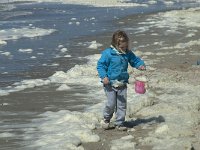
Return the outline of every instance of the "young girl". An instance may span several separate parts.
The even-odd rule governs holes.
[[[102,120],[101,124],[103,129],[109,129],[109,124],[115,110],[116,120],[115,124],[118,130],[125,130],[127,129],[124,124],[126,112],[127,98],[127,85],[129,77],[129,75],[127,71],[128,67],[128,63],[133,67],[134,67],[141,70],[145,70],[145,66],[144,61],[143,61],[138,57],[130,50],[129,49],[129,39],[127,35],[124,31],[119,30],[113,33],[112,39],[111,46],[103,51],[100,59],[98,60],[97,67],[98,74],[101,79],[107,98],[107,102],[106,102],[103,114],[104,120]]]

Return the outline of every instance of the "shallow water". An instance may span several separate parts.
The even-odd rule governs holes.
[[[1,70],[0,87],[4,87],[18,81],[21,81],[25,79],[40,78],[48,77],[56,71],[61,70],[67,70],[76,64],[85,62],[81,59],[76,57],[83,57],[87,55],[85,50],[80,48],[81,45],[77,45],[73,41],[74,38],[78,38],[90,35],[95,35],[101,33],[114,31],[117,27],[112,25],[112,21],[124,16],[132,14],[148,13],[155,12],[164,11],[176,8],[177,9],[185,7],[185,4],[175,4],[171,6],[167,6],[160,2],[156,4],[149,7],[119,8],[99,8],[76,5],[68,5],[53,3],[43,3],[27,5],[18,4],[16,8],[9,11],[1,11],[0,22],[0,29],[2,30],[24,28],[25,33],[29,29],[41,28],[42,29],[52,29],[57,31],[45,36],[37,36],[30,38],[24,37],[18,38],[15,40],[7,40],[7,45],[1,46],[0,51],[10,53],[8,56],[4,55],[0,55],[0,68]],[[67,65],[62,64],[54,66],[57,61],[64,60]],[[69,50],[61,54],[60,50],[59,45]],[[20,52],[20,49],[24,50],[31,49],[31,52]],[[71,55],[71,57],[65,58],[64,55]],[[30,31],[29,35],[34,31]],[[145,1],[141,2],[145,4]]]

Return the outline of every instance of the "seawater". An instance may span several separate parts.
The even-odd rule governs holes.
[[[32,29],[39,28],[48,30],[52,29],[57,31],[45,36],[37,36],[30,38],[24,37],[11,40],[7,40],[7,45],[0,47],[1,52],[9,52],[10,56],[0,55],[0,68],[1,70],[0,87],[4,87],[25,79],[40,78],[44,78],[52,75],[55,71],[62,70],[67,70],[78,63],[82,63],[84,60],[79,58],[86,56],[84,49],[78,49],[78,43],[74,43],[72,39],[88,36],[96,35],[105,32],[111,32],[117,29],[117,27],[112,25],[112,21],[131,14],[142,14],[169,10],[174,9],[179,9],[189,7],[185,3],[176,3],[173,5],[167,6],[160,2],[156,3],[158,4],[147,7],[119,8],[100,8],[77,5],[69,5],[53,3],[26,4],[14,4],[16,8],[8,11],[1,11],[0,22],[0,29],[4,30],[25,28]],[[72,56],[65,59],[65,63],[55,67],[53,64],[63,59],[63,58],[67,53]],[[67,48],[68,52],[61,54],[59,46],[60,45]],[[21,49],[31,49],[32,53],[25,53],[18,51]],[[12,5],[5,3],[1,5]],[[143,1],[139,3],[146,3]],[[23,34],[23,31],[19,34]]]
[[[195,7],[196,5],[192,3],[173,3],[175,4],[166,6],[161,0],[157,4],[146,7],[120,8],[101,8],[78,5],[70,5],[55,3],[2,3],[0,9],[0,31],[5,30],[5,32],[11,29],[13,30],[23,28],[25,33],[27,29],[44,29],[49,30],[54,28],[55,32],[44,36],[37,36],[30,38],[26,37],[18,38],[11,40],[6,40],[7,44],[0,46],[0,86],[1,90],[5,90],[13,86],[17,83],[21,82],[27,79],[45,79],[52,75],[57,71],[66,71],[78,64],[82,64],[86,63],[85,56],[101,52],[97,49],[87,51],[88,43],[83,43],[83,39],[87,39],[87,37],[96,37],[98,40],[98,35],[109,32],[115,31],[118,27],[114,22],[120,18],[130,15],[157,13],[158,12],[176,9],[182,9],[190,7]],[[90,100],[87,94],[90,89],[88,84],[88,87],[71,84],[72,90],[68,91],[55,91],[56,84],[54,85],[50,84],[33,88],[28,88],[24,90],[16,92],[12,92],[8,95],[2,96],[0,98],[0,130],[0,149],[27,149],[27,147],[33,140],[37,139],[37,126],[32,122],[36,118],[40,118],[40,115],[48,111],[56,112],[60,110],[80,111],[84,111],[85,108],[99,102]],[[26,134],[25,129],[35,130],[35,138],[26,139]],[[21,52],[30,48],[32,52]],[[14,8],[6,11],[5,7]],[[60,51],[62,48],[66,48],[65,52]],[[1,54],[5,52],[9,52],[9,55]],[[141,1],[140,3],[144,4],[148,1]],[[65,57],[67,55],[70,57]]]

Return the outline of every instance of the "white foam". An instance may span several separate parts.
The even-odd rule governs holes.
[[[0,133],[0,138],[10,138],[16,136],[14,134],[7,132],[2,132],[4,133]]]
[[[164,1],[163,0],[164,4],[169,5],[173,5],[175,3],[172,1]]]
[[[88,48],[93,49],[97,49],[97,48],[102,46],[102,44],[95,42],[97,41],[91,41],[93,42],[88,42],[89,45]]]
[[[8,74],[8,72],[4,72],[1,74]]]
[[[10,56],[11,56],[11,53],[9,52],[2,52],[1,54],[0,52],[1,55]]]
[[[32,59],[36,59],[38,57],[34,56],[29,57]]]
[[[85,1],[77,0],[25,0],[27,1],[44,2],[54,2],[67,4],[71,4],[86,5],[98,7],[132,7],[141,6],[145,7],[149,6],[146,4],[142,4],[134,3],[130,1],[129,0],[127,4],[127,0],[108,0],[110,1],[106,0],[83,0]],[[19,0],[11,0],[14,1],[21,1]]]
[[[1,0],[0,2],[1,6],[1,10],[0,11],[9,11],[17,7],[13,4],[8,4],[9,1],[7,0]]]
[[[40,53],[42,52],[38,53],[36,54],[38,55],[44,55],[44,53]]]
[[[68,58],[72,56],[70,55],[64,55],[66,56],[62,56]]]
[[[10,29],[0,30],[0,38],[1,42],[3,40],[14,40],[24,37],[31,38],[39,36],[43,36],[48,35],[56,31],[55,29],[45,29],[33,27],[24,27],[22,28],[14,28]]]
[[[59,66],[59,64],[58,63],[54,63],[50,65],[48,66]]]
[[[200,38],[199,40],[195,40],[183,43],[178,43],[174,46],[167,47],[163,47],[160,49],[175,49],[173,48],[179,49],[188,48],[189,47],[196,46],[200,45]]]
[[[7,42],[0,39],[0,45],[7,45]]]
[[[0,96],[4,96],[9,95],[9,91],[5,90],[0,90]]]
[[[24,53],[32,53],[33,50],[31,49],[20,49],[17,51]]]
[[[190,37],[188,38],[195,36],[195,33],[190,33],[186,35],[186,37]]]
[[[14,92],[20,91],[24,90],[28,88],[33,88],[39,86],[47,85],[51,83],[50,82],[49,80],[36,79],[32,79],[30,80],[24,80],[20,82],[14,83],[13,86],[10,86],[8,87],[4,90],[0,90],[0,96],[8,95],[9,93]]]
[[[185,48],[193,46],[196,46],[200,45],[200,39],[198,40],[196,40],[190,41],[186,43],[179,43],[175,46],[173,47],[176,48]]]
[[[65,91],[71,89],[68,85],[64,84],[63,84],[58,88],[55,90],[60,91]]]
[[[76,21],[78,19],[76,18],[71,18],[72,21]]]
[[[0,3],[0,4],[3,3],[8,3],[8,0],[1,0]]]
[[[158,41],[160,42],[156,42],[152,43],[155,45],[159,45],[162,46],[164,42],[165,41]]]
[[[175,10],[166,12],[162,12],[158,14],[152,16],[151,19],[146,19],[146,21],[138,24],[144,25],[136,29],[139,31],[135,31],[135,34],[140,33],[142,33],[148,31],[153,27],[158,28],[166,28],[164,35],[180,34],[184,34],[181,32],[180,33],[181,29],[187,30],[185,29],[188,28],[189,28],[188,32],[188,36],[187,34],[186,37],[190,37],[194,34],[191,34],[191,32],[194,33],[196,32],[195,29],[190,30],[192,29],[190,28],[199,28],[200,26],[200,21],[199,17],[200,13],[200,8],[190,8],[192,9],[182,10]],[[158,34],[152,33],[152,35],[156,35]]]
[[[61,45],[58,45],[58,48],[63,48],[65,46]]]
[[[156,134],[163,134],[164,132],[168,132],[169,128],[168,125],[164,124],[165,125],[162,125],[158,127],[157,128],[155,131]]]
[[[11,92],[15,92],[23,90],[28,88],[32,88],[40,86],[47,85],[51,83],[71,83],[91,85],[94,83],[92,82],[99,83],[99,81],[97,77],[96,64],[96,62],[99,57],[99,55],[94,55],[85,57],[91,60],[87,64],[83,65],[77,65],[73,68],[71,68],[68,72],[58,71],[54,74],[45,80],[41,79],[37,79],[25,80],[16,83],[4,90],[1,90],[0,93],[1,96],[6,94],[6,95]],[[30,58],[34,59],[37,57],[33,56]],[[66,57],[70,57],[72,56],[68,56]]]
[[[76,22],[76,25],[80,25],[80,22]]]
[[[200,10],[199,8],[190,8],[192,9],[182,10],[177,10],[164,13],[160,13],[159,16],[160,17],[161,17],[160,21],[157,22],[158,27],[159,26],[163,26],[170,27],[172,29],[176,29],[182,27],[200,27],[200,20],[198,16],[199,16]]]
[[[186,10],[175,10],[166,12],[162,12],[154,15],[149,19],[149,18],[144,22],[138,23],[142,25],[142,26],[138,28],[135,32],[135,34],[142,33],[148,31],[150,31],[152,27],[155,28],[160,29],[165,28],[164,35],[168,35],[173,36],[173,34],[178,34],[182,36],[188,38],[186,39],[188,40],[183,43],[175,43],[174,46],[171,45],[167,47],[165,42],[165,47],[161,47],[160,49],[172,49],[176,48],[177,49],[181,49],[190,47],[194,46],[198,46],[200,45],[200,41],[199,39],[195,37],[197,33],[196,29],[200,27],[200,8],[199,7],[195,8],[191,8]],[[163,43],[157,43],[159,42],[155,43],[153,44],[163,46]],[[163,55],[162,53],[158,53],[155,55]],[[187,32],[186,35],[183,31],[182,33],[183,30]],[[158,34],[152,33],[152,35],[156,35]],[[141,36],[139,35],[141,34],[137,35],[135,36]],[[190,38],[192,37],[193,39]]]
[[[10,104],[8,103],[3,103],[0,105],[4,106],[8,106]]]
[[[154,0],[151,0],[147,2],[150,4],[156,4],[158,2]]]
[[[68,51],[68,49],[63,47],[63,48],[60,49],[61,52],[64,53]]]
[[[37,125],[37,126],[40,131],[40,132],[36,134],[40,134],[40,138],[32,143],[35,146],[42,146],[45,150],[49,149],[53,149],[56,148],[61,150],[68,149],[83,149],[83,147],[79,145],[82,143],[89,142],[98,142],[100,139],[98,135],[93,134],[91,130],[95,128],[95,127],[98,122],[98,118],[94,113],[84,112],[83,113],[79,112],[72,112],[65,110],[57,112],[47,112],[41,115],[42,119],[37,119],[34,121]],[[34,136],[35,135],[31,134],[31,131],[28,132],[30,136]],[[44,119],[47,118],[49,119]]]

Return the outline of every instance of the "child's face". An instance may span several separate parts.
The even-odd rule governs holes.
[[[126,51],[128,48],[128,42],[120,42],[118,46],[118,49],[122,51]]]

